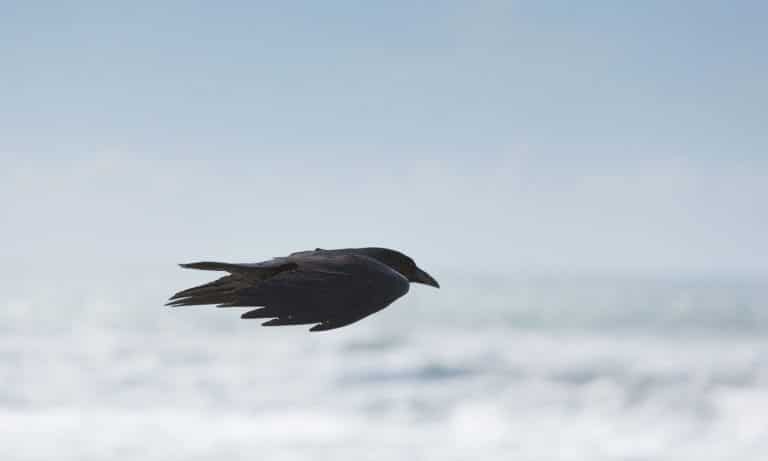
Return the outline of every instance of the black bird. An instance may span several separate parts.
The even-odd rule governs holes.
[[[169,299],[168,306],[215,305],[219,307],[260,307],[242,314],[241,319],[271,319],[261,324],[265,326],[316,324],[309,331],[324,331],[346,326],[383,309],[409,291],[409,282],[421,283],[439,288],[438,282],[415,264],[410,257],[391,249],[371,247],[347,249],[303,251],[259,263],[239,264],[216,262],[199,262],[179,265],[184,268],[225,271],[230,274],[209,283],[178,292]]]

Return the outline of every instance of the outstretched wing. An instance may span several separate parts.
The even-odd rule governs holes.
[[[229,271],[229,275],[208,284],[182,291],[173,296],[168,305],[177,306],[215,304],[219,307],[261,307],[243,314],[241,318],[255,318],[272,319],[262,324],[266,326],[306,324],[317,323],[310,331],[328,330],[350,324],[384,308],[406,293],[409,287],[408,281],[401,275],[387,266],[371,258],[359,255],[301,254],[262,263],[246,265],[222,263],[194,263],[184,267]]]

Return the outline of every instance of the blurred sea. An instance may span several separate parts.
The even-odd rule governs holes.
[[[762,281],[621,279],[590,277],[521,277],[438,276],[444,289],[414,286],[410,294],[385,310],[350,327],[325,333],[307,333],[307,327],[261,328],[257,322],[238,319],[239,310],[161,307],[168,294],[195,283],[187,273],[169,286],[139,284],[135,291],[56,297],[56,286],[7,300],[0,317],[0,459],[5,460],[474,460],[671,460],[765,461],[768,449],[768,285]]]

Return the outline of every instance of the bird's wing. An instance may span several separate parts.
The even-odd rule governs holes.
[[[301,254],[254,265],[237,265],[222,263],[208,263],[203,267],[189,265],[189,267],[229,271],[230,275],[205,285],[177,293],[168,304],[174,306],[216,304],[220,307],[247,307],[264,306],[245,313],[241,318],[263,318],[272,319],[263,324],[268,326],[318,323],[310,331],[318,331],[336,328],[352,323],[382,309],[407,292],[409,287],[408,282],[402,275],[374,259],[359,255],[344,255]],[[263,275],[270,271],[276,271],[267,277]],[[224,264],[215,268],[210,264]],[[259,265],[268,264],[268,268]]]

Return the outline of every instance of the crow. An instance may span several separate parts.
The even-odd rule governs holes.
[[[219,307],[259,307],[240,315],[244,319],[269,319],[262,326],[316,324],[309,331],[325,331],[349,325],[383,309],[408,292],[410,282],[420,283],[439,288],[438,282],[415,264],[411,258],[400,252],[386,248],[368,247],[330,250],[319,249],[292,253],[288,256],[257,263],[198,262],[179,265],[184,268],[229,272],[229,274],[209,283],[178,292],[171,297],[166,306],[215,305]]]

